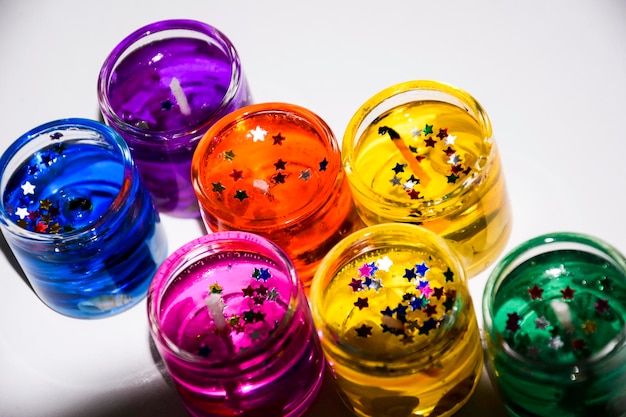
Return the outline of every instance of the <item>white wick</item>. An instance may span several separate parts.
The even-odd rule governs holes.
[[[554,300],[549,304],[555,313],[558,319],[562,326],[568,330],[573,330],[574,326],[573,328],[571,313],[568,304],[560,300]]]
[[[171,81],[169,86],[172,93],[176,99],[180,109],[181,113],[187,116],[191,114],[191,110],[187,99],[183,91],[179,81],[175,76]]]
[[[213,319],[216,325],[217,329],[220,333],[226,329],[227,325],[226,321],[223,314],[224,304],[222,298],[219,294],[214,293],[210,293],[205,299],[205,303],[209,311],[209,313]]]

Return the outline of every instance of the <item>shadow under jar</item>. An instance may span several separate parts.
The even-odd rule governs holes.
[[[477,101],[465,91],[434,81],[410,81],[390,87],[378,93],[361,106],[349,123],[344,136],[342,152],[343,163],[354,197],[357,211],[367,225],[390,222],[402,222],[422,225],[447,239],[459,253],[470,279],[489,266],[503,250],[509,238],[511,227],[511,213],[498,151],[492,137],[492,129],[487,114]]]
[[[211,124],[226,114],[251,102],[251,97],[238,54],[230,40],[217,29],[207,24],[191,20],[166,20],[150,24],[135,31],[117,45],[103,63],[98,80],[98,99],[104,120],[127,141],[142,176],[159,211],[181,217],[198,217],[199,213],[189,174],[192,156],[199,140]]]

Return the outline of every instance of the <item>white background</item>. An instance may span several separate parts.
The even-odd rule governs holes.
[[[475,96],[488,111],[500,150],[514,212],[514,226],[509,249],[527,239],[549,231],[578,231],[598,236],[626,252],[624,215],[626,87],[626,4],[623,0],[427,1],[231,1],[135,0],[81,1],[0,1],[0,152],[26,131],[42,123],[66,117],[99,118],[95,81],[104,58],[123,37],[146,23],[169,18],[191,18],[209,23],[224,31],[237,47],[256,102],[283,101],[304,106],[320,115],[331,126],[340,141],[350,117],[364,101],[383,88],[408,80],[432,79],[454,84]],[[104,320],[84,321],[62,317],[44,306],[26,285],[4,243],[0,255],[0,416],[96,416],[185,416],[183,409],[150,344],[144,302],[124,313]],[[460,416],[505,416],[500,402],[486,377]],[[162,216],[168,234],[169,252],[205,232],[199,222]],[[350,416],[334,393],[332,384],[327,383],[317,404],[308,412],[307,417]],[[469,283],[479,315],[482,290],[487,272]]]

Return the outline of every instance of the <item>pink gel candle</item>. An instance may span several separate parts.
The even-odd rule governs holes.
[[[308,304],[292,263],[278,247],[260,236],[243,232],[220,232],[204,236],[187,244],[174,253],[161,265],[151,285],[148,296],[148,310],[152,336],[170,374],[189,413],[195,416],[301,416],[313,400],[321,385],[324,362],[320,344],[314,329]]]

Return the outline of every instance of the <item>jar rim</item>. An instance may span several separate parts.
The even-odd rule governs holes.
[[[452,323],[457,322],[455,318],[462,314],[469,314],[469,309],[473,307],[471,297],[467,288],[467,281],[461,261],[455,250],[440,236],[426,228],[414,224],[402,223],[382,223],[366,227],[350,234],[332,248],[324,258],[317,269],[313,279],[309,298],[313,317],[317,325],[320,335],[325,334],[336,342],[338,335],[331,331],[325,324],[325,286],[343,266],[360,256],[379,249],[372,247],[372,240],[377,237],[388,239],[393,238],[394,244],[388,247],[407,246],[418,247],[422,244],[425,246],[433,244],[446,255],[446,262],[453,271],[457,280],[466,290],[461,309],[454,309],[453,313],[448,315],[447,320]],[[377,358],[373,359],[366,356],[358,355],[358,361],[365,363],[363,367],[373,371],[380,370],[381,365],[399,372],[406,370],[412,371],[417,364],[426,366],[430,361],[429,356],[435,356],[439,353],[447,350],[450,346],[458,341],[452,335],[454,329],[450,327],[438,332],[433,338],[429,337],[428,350],[421,346],[412,351],[407,350],[405,355],[400,358]],[[349,346],[333,348],[342,361],[349,355],[355,355],[356,351]],[[415,359],[407,369],[409,359]],[[424,354],[429,351],[432,355]],[[471,318],[475,320],[473,313]]]
[[[237,218],[238,224],[245,223],[245,229],[250,231],[259,232],[274,228],[277,222],[287,227],[309,217],[313,213],[317,211],[328,199],[335,188],[336,181],[342,174],[341,170],[340,149],[332,130],[322,118],[313,112],[301,106],[280,102],[265,102],[242,107],[226,115],[212,125],[203,136],[197,146],[192,159],[191,170],[192,183],[201,206],[206,212],[218,219],[220,223],[232,228],[241,228],[228,222],[231,212],[223,208],[212,196],[206,184],[202,184],[201,180],[210,169],[202,160],[210,151],[211,147],[220,143],[222,133],[227,131],[242,121],[261,115],[277,115],[294,116],[308,124],[320,139],[325,139],[324,145],[333,158],[328,163],[326,172],[332,180],[326,181],[312,200],[312,204],[304,205],[291,213],[263,220]],[[205,204],[204,201],[213,202],[213,204]]]
[[[187,137],[200,135],[225,112],[235,99],[243,81],[240,58],[233,44],[227,36],[214,26],[193,19],[168,19],[154,22],[137,29],[125,37],[109,54],[105,59],[101,67],[98,78],[97,86],[100,109],[108,123],[113,125],[125,133],[132,135],[133,139],[147,145],[159,145],[165,143],[181,142],[181,144],[186,144]],[[108,89],[110,79],[117,64],[122,61],[125,55],[130,49],[134,45],[160,33],[180,30],[192,32],[211,38],[227,57],[231,63],[231,77],[229,85],[218,107],[204,120],[176,129],[162,131],[139,128],[124,121],[113,107],[109,99]]]
[[[124,211],[128,201],[138,186],[138,181],[133,179],[132,173],[136,168],[129,147],[119,134],[109,127],[97,121],[81,118],[67,118],[48,122],[31,129],[14,141],[0,157],[0,222],[12,233],[23,238],[43,242],[58,242],[69,243],[85,237],[106,226],[111,220],[111,212],[117,216]],[[11,219],[6,210],[4,199],[5,185],[9,179],[5,174],[8,165],[18,153],[22,149],[29,144],[31,140],[35,139],[54,131],[62,131],[71,129],[86,130],[95,133],[109,144],[114,146],[121,159],[122,165],[122,181],[117,194],[107,211],[107,215],[102,216],[83,228],[57,234],[40,233],[22,228]]]
[[[245,363],[261,353],[271,352],[282,347],[278,341],[285,339],[288,332],[291,327],[293,315],[303,301],[303,291],[295,268],[285,252],[268,239],[252,233],[241,231],[225,231],[211,233],[192,240],[179,248],[165,259],[154,274],[147,293],[147,311],[151,333],[167,351],[188,362],[211,364],[216,362],[180,348],[163,330],[160,324],[162,311],[160,301],[161,297],[173,280],[177,278],[184,269],[194,262],[207,256],[218,253],[225,248],[231,251],[241,252],[243,247],[249,249],[256,247],[274,255],[273,261],[277,262],[289,278],[292,289],[287,309],[282,319],[273,332],[253,349],[237,355],[229,361],[221,361],[219,366],[231,363]]]
[[[399,207],[405,209],[416,210],[423,213],[412,220],[427,220],[444,214],[448,211],[458,209],[458,200],[475,186],[481,183],[488,172],[483,168],[480,173],[476,172],[448,194],[442,196],[436,199],[422,200],[412,200],[408,202],[402,202],[376,192],[357,175],[353,169],[356,146],[355,145],[368,125],[376,120],[382,112],[390,110],[398,106],[416,100],[412,98],[403,100],[403,95],[419,92],[430,97],[424,96],[423,102],[445,102],[456,106],[468,112],[480,127],[483,132],[483,142],[489,143],[491,147],[489,158],[497,152],[495,144],[492,140],[492,128],[490,120],[482,105],[471,95],[464,90],[443,82],[431,80],[413,80],[395,84],[380,91],[371,97],[354,113],[347,126],[343,137],[342,150],[342,162],[354,194],[366,200],[365,206],[372,204],[382,206],[389,210]],[[393,217],[392,221],[411,221],[410,218],[400,220]],[[382,107],[379,112],[373,113]]]
[[[497,292],[501,283],[517,266],[542,254],[569,249],[580,249],[597,256],[611,263],[622,273],[626,274],[626,260],[619,250],[602,239],[585,233],[560,231],[543,234],[530,239],[516,246],[495,265],[486,282],[482,300],[482,307],[484,330],[492,336],[496,333],[493,321],[493,310]],[[564,364],[536,361],[524,356],[519,353],[503,338],[497,338],[499,344],[506,351],[508,356],[517,361],[547,372],[567,371],[574,366],[578,368],[591,367],[603,361],[614,354],[618,345],[626,349],[626,326],[618,334],[606,343],[604,347],[590,356],[575,363]]]

